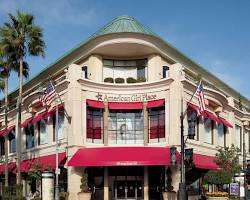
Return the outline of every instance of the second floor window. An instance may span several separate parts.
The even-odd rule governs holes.
[[[165,138],[165,107],[157,107],[155,108],[149,109],[148,115],[149,119],[149,140],[155,140],[160,143],[161,139]]]
[[[62,140],[64,137],[64,127],[65,127],[64,123],[65,121],[64,108],[60,108],[58,111],[58,140]],[[56,114],[54,114],[53,117],[53,141],[57,140],[56,139]]]
[[[0,136],[0,155],[4,155],[5,153],[5,145],[4,147],[5,143],[5,138],[2,136]]]
[[[239,148],[241,152],[242,150],[242,130],[240,126],[239,125],[235,125],[235,138],[234,136],[235,140],[235,146]]]
[[[99,109],[95,108],[87,107],[87,141],[90,142],[94,142],[97,140],[103,140],[103,109]]]
[[[13,129],[9,134],[9,147],[10,153],[15,153],[16,151],[16,138],[15,129]]]
[[[47,144],[48,142],[48,120],[46,118],[42,118],[38,124],[38,134],[39,132],[38,139],[38,144],[40,145]]]
[[[213,144],[213,121],[209,118],[205,118],[204,121],[204,135],[203,139],[204,137],[204,142],[206,143]]]
[[[82,78],[84,79],[88,79],[88,73],[87,66],[83,66],[82,69]]]
[[[31,123],[30,123],[25,127],[24,131],[25,129],[26,141],[26,149],[33,148],[35,145],[35,140],[34,129],[34,125]]]
[[[221,146],[219,147],[224,147],[225,145],[225,134],[226,128],[223,123],[219,123],[221,124],[215,124],[215,130],[217,130],[216,145]]]

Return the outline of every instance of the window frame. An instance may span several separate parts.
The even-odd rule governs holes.
[[[25,141],[26,145],[26,149],[30,149],[35,147],[35,125],[33,123],[29,123],[24,129],[26,138],[26,143]],[[32,145],[31,146],[27,145],[30,143],[28,143],[28,139],[30,139],[29,137],[30,137],[31,134],[31,138],[34,140],[31,141]],[[31,133],[30,130],[32,126],[33,131]],[[29,134],[27,134],[27,129],[29,132]],[[26,136],[30,136],[28,137]]]

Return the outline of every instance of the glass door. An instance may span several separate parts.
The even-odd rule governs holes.
[[[115,181],[114,183],[115,199],[143,199],[142,182],[140,181]]]

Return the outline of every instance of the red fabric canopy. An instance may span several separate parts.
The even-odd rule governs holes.
[[[95,108],[104,108],[104,104],[103,101],[99,101],[87,99],[87,102],[88,106]]]
[[[15,128],[14,124],[13,126],[9,127],[7,131],[9,133]],[[4,129],[0,131],[0,136],[4,136],[6,132],[5,133],[5,129]]]
[[[54,170],[56,167],[56,154],[51,154],[53,155],[50,155],[34,158],[26,160],[21,161],[21,172],[27,172],[31,170],[31,169],[48,170],[46,169]],[[64,161],[66,157],[66,153],[64,151],[63,153],[59,153],[58,157],[58,161],[59,165],[65,164],[62,162]]]
[[[16,165],[16,163],[14,162],[10,162],[12,163],[8,163],[8,170],[11,171],[13,170]],[[1,165],[0,166],[0,174],[3,174],[5,171],[5,164]]]
[[[56,113],[56,106],[55,106],[47,112],[44,116],[46,118],[50,117]],[[64,104],[63,103],[58,105],[58,110],[59,110],[64,107]]]
[[[208,111],[204,111],[207,117],[211,119],[217,123],[219,123],[217,124],[221,123],[221,121],[217,116],[213,114]]]
[[[147,165],[145,166],[152,165],[170,165],[170,149],[167,147],[99,147],[97,148],[83,148],[78,150],[72,157],[69,161],[68,166],[80,167],[83,166],[142,166]]]
[[[164,106],[165,102],[165,99],[161,99],[157,100],[149,101],[147,103],[147,108],[151,108]]]
[[[190,108],[196,111],[200,110],[199,109],[198,106],[197,106],[193,104],[189,103],[188,105],[187,103],[188,108]]]
[[[222,123],[226,126],[230,128],[233,128],[233,125],[226,120],[226,119],[219,117],[219,121],[220,119]]]
[[[32,117],[27,119],[21,124],[21,128],[25,128],[33,119]]]
[[[109,105],[109,109],[115,109],[124,110],[139,109],[143,109],[143,102],[109,102],[108,105]]]
[[[32,122],[33,124],[38,122],[45,116],[47,112],[45,111],[41,113],[40,113],[36,116],[33,118]]]
[[[212,156],[210,156],[199,154],[193,154],[193,161],[195,165],[196,168],[198,168],[212,170],[219,170],[220,168],[215,162],[216,158]]]

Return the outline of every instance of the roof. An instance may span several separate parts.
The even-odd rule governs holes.
[[[130,16],[123,15],[115,18],[110,22],[104,26],[92,35],[91,35],[89,39],[91,39],[99,36],[108,34],[113,33],[129,32],[136,33],[140,33],[150,35],[156,37],[158,37],[158,35],[154,33],[151,29],[142,24],[134,18]]]

